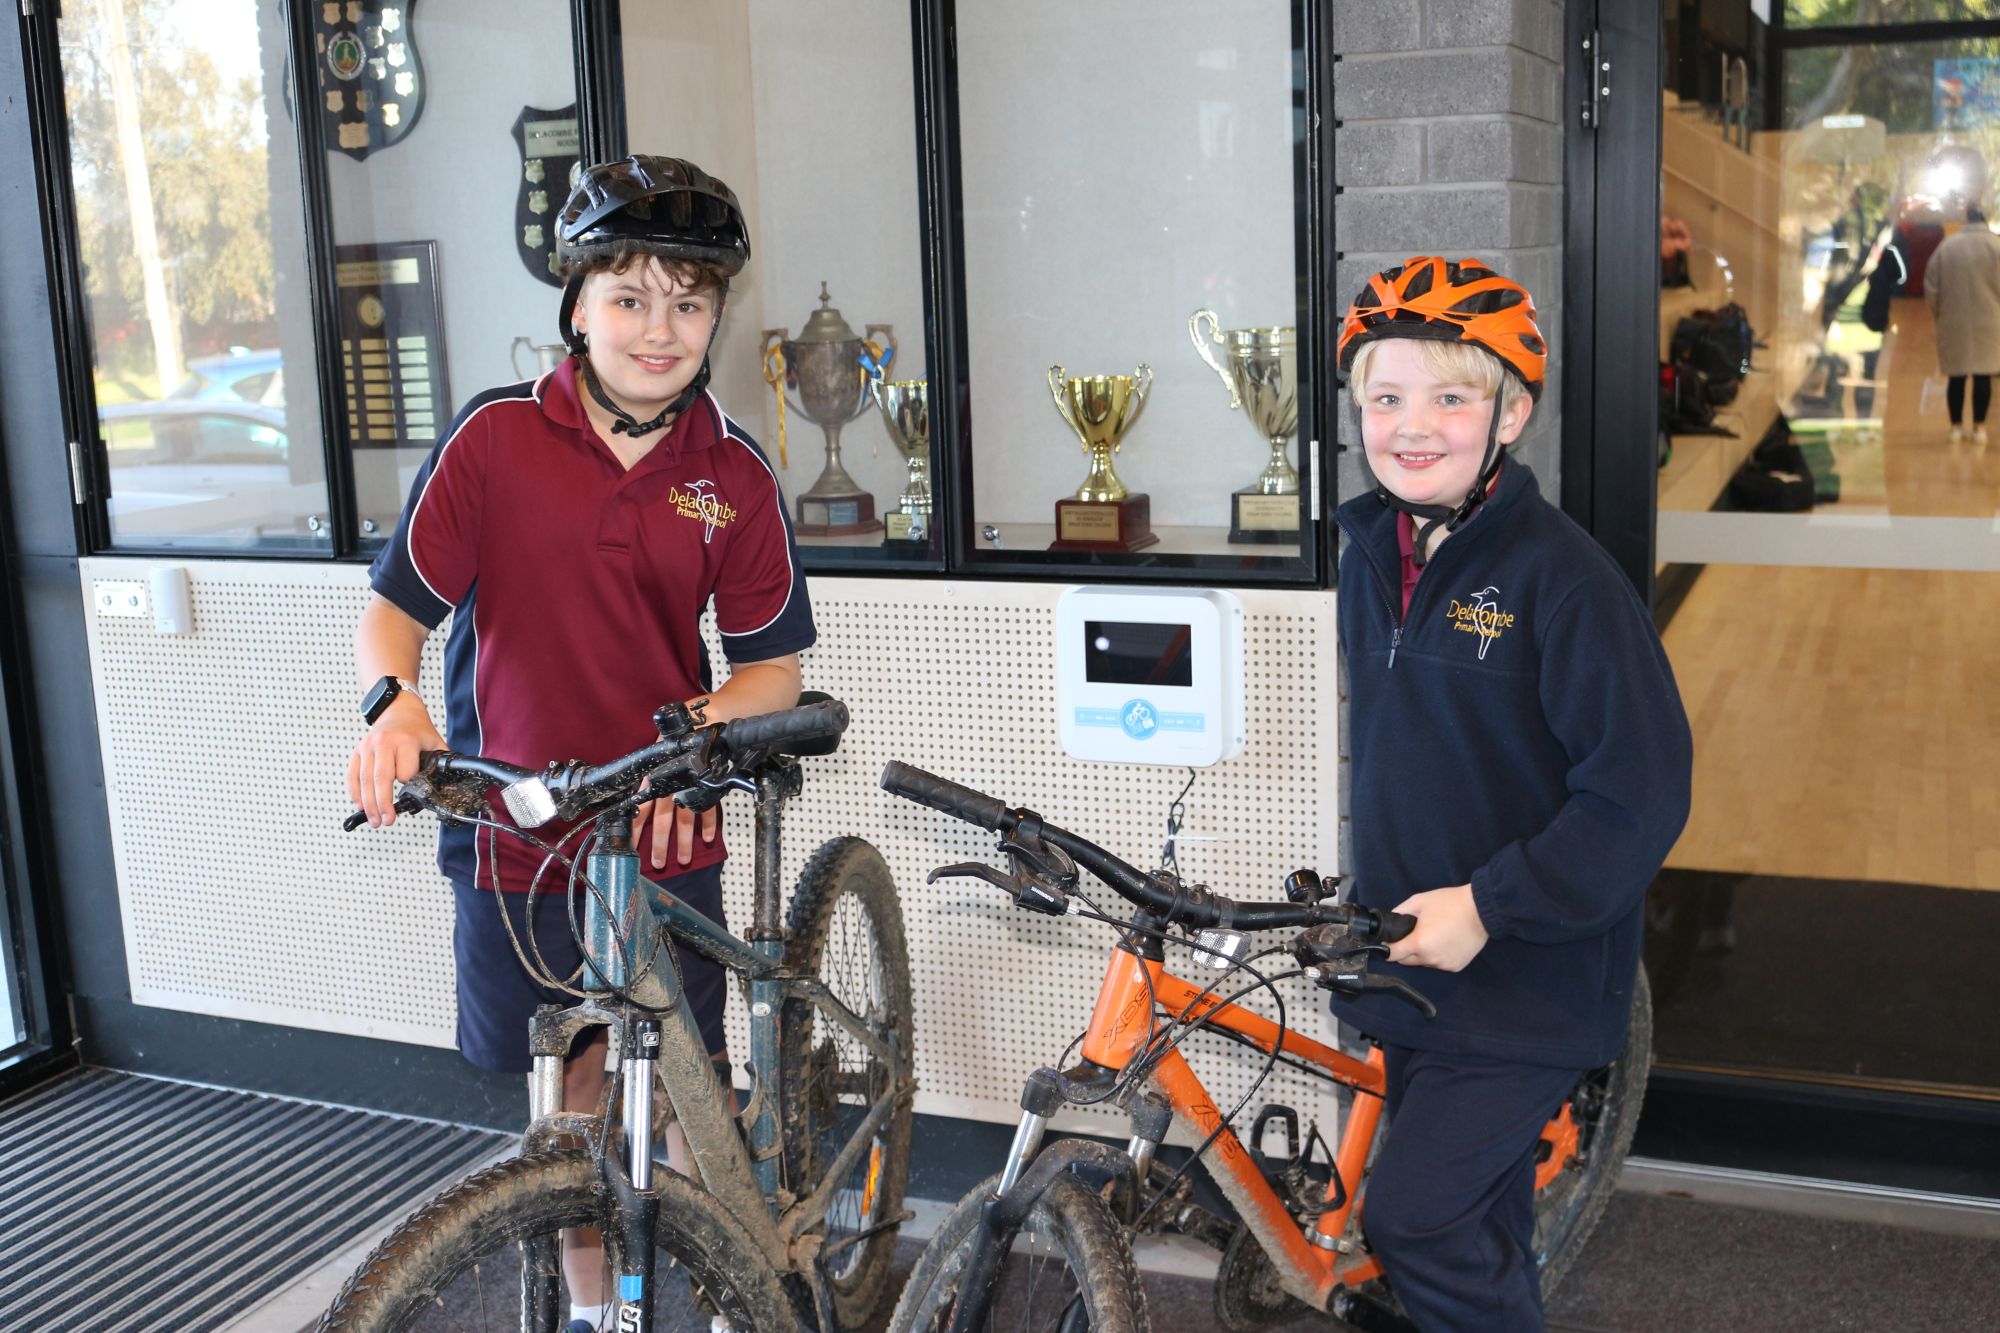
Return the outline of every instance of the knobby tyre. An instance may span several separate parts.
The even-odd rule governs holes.
[[[1103,1199],[1073,1175],[1057,1175],[1037,1201],[1004,1260],[984,1328],[1031,1333],[1147,1333],[1151,1330],[1143,1289],[1127,1233]],[[998,1176],[988,1179],[958,1203],[942,1222],[911,1274],[889,1326],[899,1333],[940,1333],[950,1325],[984,1204],[998,1189]]]
[[[609,1206],[587,1152],[563,1150],[510,1159],[476,1174],[437,1197],[381,1243],[353,1276],[317,1326],[322,1333],[402,1333],[406,1330],[558,1330],[568,1321],[566,1295],[546,1317],[523,1318],[523,1256],[534,1241],[546,1255],[559,1256],[562,1228],[601,1225]],[[676,1174],[660,1171],[653,1178],[662,1196],[655,1236],[654,1297],[656,1327],[675,1328],[705,1302],[726,1316],[737,1330],[788,1333],[797,1326],[779,1282],[747,1233],[709,1196]],[[606,1231],[608,1268],[617,1267],[616,1238]]]
[[[1577,1151],[1536,1194],[1535,1250],[1540,1264],[1544,1299],[1551,1295],[1573,1266],[1607,1208],[1635,1134],[1651,1065],[1652,1047],[1651,995],[1646,970],[1641,966],[1636,975],[1625,1050],[1614,1063],[1583,1075],[1565,1108],[1576,1126]]]
[[[895,1043],[896,1061],[880,1059],[807,1000],[787,1000],[783,1015],[780,1109],[787,1188],[803,1199],[819,1188],[834,1159],[879,1097],[910,1082],[913,1071],[913,999],[907,946],[897,884],[877,849],[859,838],[839,837],[822,844],[805,867],[789,907],[787,963],[801,975],[815,976],[874,1033]],[[892,1225],[857,1241],[852,1238],[888,1223],[903,1211],[912,1131],[912,1101],[903,1094],[836,1196],[827,1214],[823,1263],[838,1322],[844,1329],[866,1325],[888,1292],[897,1232]]]

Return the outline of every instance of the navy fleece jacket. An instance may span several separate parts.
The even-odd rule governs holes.
[[[1348,671],[1355,897],[1370,906],[1390,908],[1413,893],[1468,883],[1490,941],[1458,974],[1378,962],[1375,969],[1411,982],[1439,1006],[1433,1022],[1386,992],[1335,1001],[1336,1016],[1378,1039],[1413,1048],[1580,1069],[1602,1066],[1621,1051],[1642,936],[1643,897],[1688,816],[1692,742],[1672,672],[1648,612],[1621,571],[1586,533],[1543,497],[1529,468],[1510,460],[1493,495],[1435,551],[1402,617],[1397,514],[1372,493],[1342,504],[1335,517],[1349,539],[1340,559],[1338,621]]]

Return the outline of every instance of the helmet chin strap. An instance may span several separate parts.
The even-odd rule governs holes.
[[[1414,537],[1412,561],[1419,568],[1425,567],[1429,558],[1428,545],[1437,528],[1442,524],[1447,534],[1455,532],[1484,500],[1499,464],[1498,429],[1501,413],[1501,395],[1496,392],[1488,432],[1485,451],[1477,478],[1465,498],[1458,505],[1421,504],[1405,500],[1378,482],[1376,497],[1391,509],[1408,514],[1420,523]]]
[[[662,428],[695,400],[707,386],[710,376],[710,363],[706,357],[688,386],[650,421],[642,423],[609,397],[602,387],[587,355],[579,355],[579,373],[590,396],[616,419],[612,427],[613,434],[626,434],[636,438]]]

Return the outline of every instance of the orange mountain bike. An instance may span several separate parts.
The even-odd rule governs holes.
[[[895,761],[881,776],[884,789],[999,834],[1007,872],[977,862],[943,867],[930,877],[979,877],[1007,891],[1021,907],[1052,915],[1089,915],[1122,926],[1074,1065],[1031,1075],[1022,1099],[1024,1113],[1002,1172],[971,1192],[949,1214],[910,1276],[891,1328],[959,1333],[995,1327],[1135,1333],[1150,1328],[1129,1242],[1134,1231],[1184,1233],[1222,1250],[1213,1296],[1216,1319],[1226,1330],[1250,1330],[1311,1308],[1365,1330],[1409,1330],[1361,1228],[1367,1177],[1382,1116],[1386,1064],[1377,1045],[1358,1058],[1253,1012],[1236,1001],[1300,973],[1329,991],[1391,990],[1430,1013],[1430,1003],[1404,982],[1368,971],[1369,960],[1413,928],[1413,918],[1335,901],[1336,882],[1302,870],[1286,878],[1286,903],[1236,903],[1164,870],[1145,872],[1033,813]],[[1571,1266],[1608,1203],[1637,1122],[1650,1058],[1651,1008],[1641,972],[1623,1056],[1583,1077],[1545,1127],[1536,1177],[1536,1250],[1546,1295]],[[1344,1103],[1337,1146],[1330,1149],[1286,1107],[1263,1108],[1246,1144],[1230,1123],[1256,1089],[1224,1116],[1178,1047],[1195,1031],[1218,1032],[1265,1053],[1264,1078],[1280,1059],[1337,1085]],[[1078,1137],[1042,1145],[1049,1118],[1065,1105],[1109,1105],[1128,1111],[1133,1133],[1124,1152]],[[1079,863],[1134,906],[1129,922],[1098,914],[1079,890]],[[1218,977],[1196,984],[1166,970],[1164,948],[1186,942]],[[1178,1171],[1155,1160],[1155,1150],[1175,1122],[1199,1144]],[[1186,1169],[1202,1159],[1234,1219],[1198,1204]],[[1250,937],[1271,930],[1294,932],[1276,946],[1253,952]],[[1285,1128],[1286,1153],[1266,1152],[1268,1130]],[[1275,957],[1294,970],[1267,976],[1256,964]]]

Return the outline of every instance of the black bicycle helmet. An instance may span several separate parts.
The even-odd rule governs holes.
[[[566,268],[581,260],[633,248],[658,258],[710,264],[729,277],[743,270],[751,254],[743,213],[731,188],[687,160],[653,155],[634,155],[583,170],[556,222],[556,255]],[[639,424],[604,395],[593,376],[586,376],[586,388],[619,419],[618,430],[636,435],[655,429],[692,402],[709,381],[709,366],[706,357],[693,382],[656,420]],[[573,273],[567,278],[558,314],[559,334],[574,355],[585,356],[586,340],[571,325],[584,276]]]
[[[730,187],[687,160],[650,155],[634,155],[621,160],[592,166],[581,173],[556,223],[557,257],[564,263],[625,244],[638,246],[661,257],[711,263],[730,276],[742,271],[751,254],[741,207]]]

